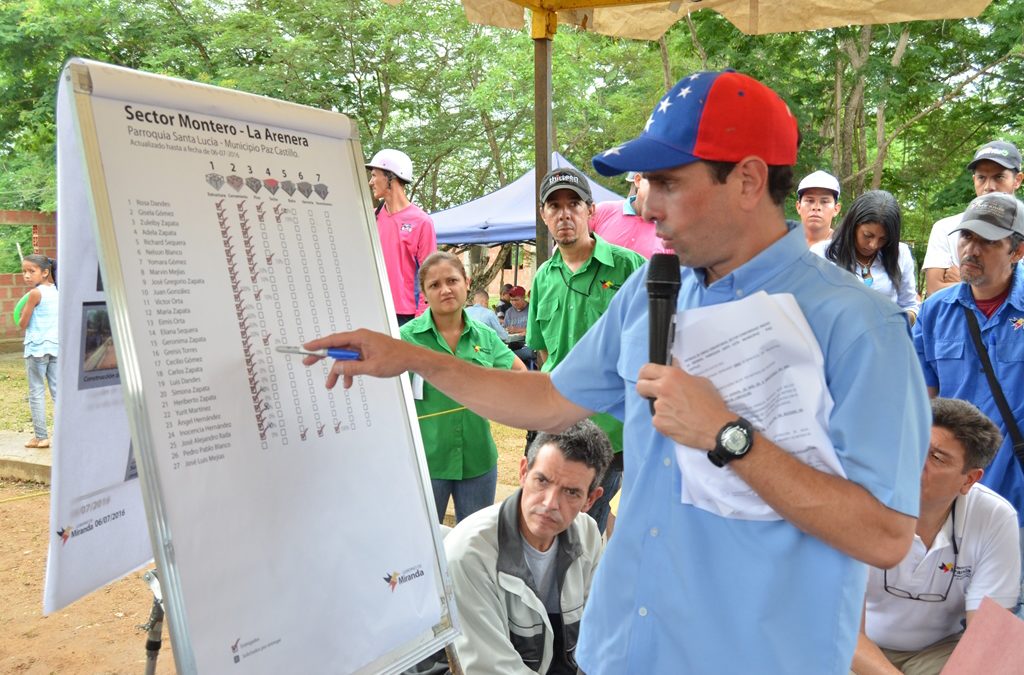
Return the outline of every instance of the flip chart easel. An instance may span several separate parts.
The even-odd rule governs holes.
[[[315,336],[360,326],[396,332],[355,125],[345,116],[285,102],[77,59],[66,65],[61,85],[72,99],[74,126],[84,165],[102,282],[152,545],[158,567],[177,668],[182,672],[398,672],[451,642],[458,628],[409,384],[405,378],[360,381],[352,390],[325,391],[326,362],[306,369],[297,358],[273,350],[279,344],[300,344]]]

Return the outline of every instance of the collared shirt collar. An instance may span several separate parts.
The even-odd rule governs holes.
[[[1024,270],[1021,263],[1016,263],[1011,280],[1011,289],[1003,306],[1011,305],[1020,311],[1024,311]],[[958,303],[971,307],[976,307],[970,284],[966,282],[960,282],[955,292],[945,293],[937,300],[948,303]]]
[[[743,289],[756,289],[765,286],[768,280],[784,272],[803,255],[812,255],[807,247],[801,224],[795,221],[786,220],[786,225],[788,230],[786,234],[730,273],[707,286],[707,291],[725,291],[732,295],[734,291],[741,294]],[[705,280],[705,269],[694,269],[697,279],[703,284]]]
[[[622,210],[624,215],[630,215],[634,216],[638,215],[635,210],[634,203],[635,205],[636,196],[634,195],[624,200]]]
[[[435,323],[432,318],[431,309],[428,307],[423,314],[409,322],[410,328],[415,334],[432,332],[437,338],[440,344],[446,344],[444,339],[437,330]],[[461,333],[463,335],[470,331],[469,318],[464,309],[462,310],[463,318],[463,329]]]
[[[587,268],[591,259],[595,259],[602,264],[609,266],[614,266],[614,259],[611,248],[612,245],[599,236],[591,232],[590,237],[594,240],[595,245],[590,257],[577,271],[577,273]],[[551,265],[565,266],[560,250],[556,248],[550,260]]]

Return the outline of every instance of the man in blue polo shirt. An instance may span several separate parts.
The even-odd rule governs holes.
[[[958,247],[961,283],[942,289],[927,298],[913,331],[915,345],[931,395],[970,401],[998,424],[1003,435],[1003,443],[980,481],[1008,500],[1017,511],[1020,523],[1024,526],[1024,457],[1016,456],[1006,422],[996,403],[969,330],[965,309],[974,315],[994,373],[1018,426],[1024,425],[1024,271],[1018,263],[1024,258],[1024,203],[1009,194],[994,192],[979,197],[971,202],[955,232],[959,232]],[[1022,551],[1024,555],[1024,531],[1021,527]]]
[[[576,658],[583,673],[848,673],[857,637],[867,572],[864,562],[890,568],[905,556],[913,537],[930,416],[924,382],[904,320],[897,307],[807,251],[801,224],[784,220],[783,205],[792,188],[798,138],[796,120],[779,96],[757,81],[735,72],[697,72],[681,81],[659,102],[640,136],[593,159],[596,170],[606,174],[638,169],[650,183],[644,215],[657,223],[658,233],[680,256],[683,267],[678,309],[725,303],[758,291],[793,294],[822,350],[825,380],[834,403],[826,425],[846,478],[821,472],[799,461],[730,411],[713,385],[674,366],[648,364],[648,316],[644,272],[631,276],[606,311],[552,374],[487,372],[368,331],[338,334],[309,343],[308,348],[335,346],[360,349],[362,360],[333,364],[327,385],[363,374],[390,376],[410,368],[484,416],[517,426],[557,430],[597,410],[624,419],[625,472],[616,532],[605,553],[586,606]],[[730,519],[683,502],[677,451],[702,453],[723,470],[732,469],[778,516],[767,520]]]

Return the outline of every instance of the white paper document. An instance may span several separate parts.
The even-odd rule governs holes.
[[[742,300],[679,312],[673,354],[683,368],[692,375],[708,378],[715,385],[729,409],[746,418],[757,431],[807,465],[827,473],[846,477],[828,435],[828,420],[834,403],[825,383],[823,356],[814,335],[792,294],[768,294],[762,291]],[[728,466],[721,468],[714,466],[703,451],[676,444],[676,455],[681,474],[681,501],[726,517],[753,520],[774,520],[782,518]]]

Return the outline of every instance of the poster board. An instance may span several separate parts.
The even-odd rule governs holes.
[[[356,326],[396,332],[355,125],[341,114],[76,59],[66,66],[60,92],[68,98],[86,181],[82,185],[94,217],[99,266],[153,551],[160,572],[177,667],[182,672],[391,672],[401,670],[454,639],[457,625],[408,379],[362,379],[350,390],[325,390],[326,362],[311,368],[273,348]]]

